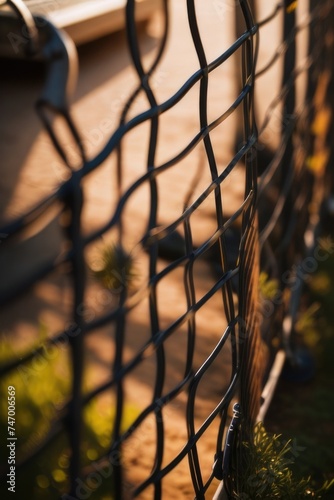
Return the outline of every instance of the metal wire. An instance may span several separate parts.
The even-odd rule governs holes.
[[[68,215],[63,237],[70,248],[57,259],[48,262],[0,294],[0,306],[8,304],[65,263],[69,263],[73,294],[72,325],[20,359],[0,366],[1,376],[28,363],[40,354],[45,346],[57,345],[65,335],[70,341],[72,376],[71,399],[52,424],[49,432],[36,447],[20,459],[20,466],[35,459],[66,428],[71,454],[68,494],[75,498],[77,479],[84,476],[80,459],[83,408],[99,395],[113,388],[115,395],[115,416],[109,450],[94,463],[102,465],[107,458],[121,456],[124,445],[150,416],[154,416],[155,450],[154,465],[149,475],[131,493],[134,498],[152,486],[154,499],[164,498],[163,479],[187,457],[194,499],[205,499],[212,481],[223,479],[226,494],[233,499],[238,471],[231,468],[232,458],[238,455],[238,440],[233,437],[240,427],[243,440],[256,420],[261,405],[261,394],[268,369],[268,352],[273,350],[263,329],[264,320],[259,309],[259,275],[266,262],[268,248],[275,263],[276,274],[280,276],[311,249],[299,241],[308,230],[316,234],[319,220],[311,217],[306,200],[315,202],[318,214],[326,194],[324,188],[328,168],[320,176],[307,169],[307,160],[313,153],[313,143],[300,131],[310,129],[317,105],[314,100],[316,86],[324,75],[333,52],[328,36],[333,28],[325,22],[334,15],[332,1],[324,0],[311,3],[307,19],[298,25],[294,2],[278,3],[268,17],[257,24],[248,1],[243,0],[236,6],[245,23],[245,30],[233,44],[213,61],[208,61],[201,35],[195,0],[187,0],[188,23],[199,67],[170,99],[159,104],[152,85],[152,77],[165,51],[170,22],[169,1],[163,0],[163,31],[158,52],[149,69],[145,70],[140,50],[135,18],[136,1],[128,0],[126,6],[126,30],[130,55],[139,81],[138,86],[124,105],[117,129],[94,159],[87,159],[80,136],[80,128],[75,125],[67,105],[57,107],[45,99],[38,109],[55,147],[71,171],[70,178],[28,212],[0,228],[0,233],[8,235],[3,247],[15,236],[34,223],[53,206],[60,206],[59,213]],[[137,243],[147,251],[149,263],[147,284],[133,295],[123,286],[117,307],[92,320],[85,320],[80,312],[87,290],[85,249],[111,229],[117,229],[118,246],[122,249],[124,230],[123,213],[128,202],[139,188],[148,185],[150,201],[145,233]],[[211,180],[194,200],[195,184],[189,190],[182,214],[163,228],[158,222],[159,193],[158,182],[163,173],[174,168],[199,145],[203,145]],[[115,150],[117,154],[117,202],[114,212],[103,226],[85,236],[81,229],[84,200],[82,186],[83,179],[97,169]],[[164,140],[160,132],[160,117],[180,102],[199,82],[199,130],[182,151],[161,165],[156,162],[158,140]],[[105,325],[114,325],[115,350],[110,379],[84,395],[82,388],[84,369],[84,338],[95,333]],[[209,85],[210,75],[240,49],[242,49],[242,88],[234,102],[212,122],[208,119]],[[219,292],[228,325],[216,346],[198,369],[194,371],[197,331],[196,314]],[[195,422],[198,386],[214,362],[228,345],[230,350],[230,377],[220,401],[199,427]],[[152,377],[152,400],[125,431],[122,423],[126,404],[125,381],[147,357],[154,357],[156,369]],[[150,126],[145,171],[124,191],[123,186],[124,140],[131,131],[145,122]],[[181,392],[186,394],[187,442],[168,464],[163,460],[166,443],[164,410]],[[223,171],[219,171],[211,135],[231,114],[242,108],[243,142]],[[187,310],[167,326],[162,327],[157,289],[164,278],[178,268],[183,269],[183,283]],[[284,68],[280,93],[273,98],[258,133],[255,121],[257,104],[254,94],[255,83],[281,58]],[[126,329],[129,313],[148,298],[149,305],[148,327],[151,335],[128,361],[124,360]],[[187,338],[183,376],[173,388],[166,392],[166,341],[179,332],[182,325],[186,326]],[[284,39],[269,62],[257,69],[258,32],[284,12]],[[257,170],[257,156],[261,156],[260,143],[274,109],[283,103],[281,143],[262,172]],[[221,187],[242,160],[245,166],[244,200],[233,216],[226,217]],[[195,249],[193,242],[191,218],[213,192],[216,228],[212,236]],[[200,258],[214,248],[218,248],[220,272],[214,283],[200,299],[196,293],[195,267]],[[81,164],[77,170],[72,168],[46,110],[50,107],[56,116],[63,115],[80,154]],[[159,265],[159,243],[177,229],[184,229],[184,253],[160,270]],[[198,443],[218,416],[220,420],[215,448],[212,452],[212,474],[203,477]],[[124,498],[124,468],[121,460],[113,460],[113,498]],[[306,62],[299,68],[296,62],[296,37],[302,30],[308,30],[310,42]],[[302,72],[308,76],[308,87],[302,113],[295,109],[296,79]],[[234,267],[229,264],[230,249],[227,233],[240,217],[242,221]],[[281,302],[270,324],[296,310],[296,298],[290,290],[290,302]],[[128,118],[138,94],[144,94],[149,107],[146,111]],[[225,433],[232,398],[240,400],[229,433]],[[279,188],[272,211],[268,210],[266,197],[272,187]],[[304,160],[301,168],[296,158],[298,141],[304,145]],[[286,336],[278,335],[291,356],[290,337],[294,322]],[[264,225],[261,216],[263,206],[269,214]],[[282,297],[287,285],[282,278],[279,284]],[[320,26],[323,32],[321,36],[314,36]],[[238,277],[237,291],[233,280]],[[279,236],[272,236],[279,227]]]

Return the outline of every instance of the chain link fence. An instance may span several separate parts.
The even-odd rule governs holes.
[[[38,287],[62,276],[67,296],[66,325],[28,350],[1,363],[1,372],[6,388],[15,373],[25,378],[39,358],[52,367],[50,352],[64,350],[63,364],[68,366],[68,397],[42,418],[48,423],[18,449],[17,466],[22,477],[32,464],[44,462],[49,450],[68,459],[65,477],[48,488],[49,482],[40,475],[31,498],[52,498],[72,499],[91,498],[173,498],[169,484],[182,478],[183,498],[211,498],[223,479],[219,495],[234,498],[236,488],[238,441],[258,419],[263,419],[272,394],[273,384],[286,358],[294,366],[298,347],[292,339],[304,280],[327,250],[319,246],[318,238],[322,212],[326,211],[333,185],[331,135],[332,131],[333,1],[285,2],[270,5],[271,12],[262,19],[256,2],[214,2],[223,31],[226,14],[236,16],[236,41],[214,58],[208,58],[201,32],[201,21],[195,1],[186,2],[187,22],[199,67],[165,101],[158,100],[153,81],[167,51],[171,2],[161,1],[161,33],[158,50],[148,66],[140,50],[140,35],[136,25],[136,1],[128,0],[125,8],[128,49],[138,85],[122,107],[116,129],[96,155],[88,156],[80,129],[73,119],[69,105],[69,90],[73,82],[73,45],[47,21],[35,20],[18,1],[6,2],[17,11],[29,34],[28,54],[41,54],[48,64],[47,82],[36,108],[64,168],[64,177],[55,190],[29,210],[1,226],[1,253],[11,252],[22,235],[43,233],[45,220],[55,220],[62,246],[58,254],[5,283],[0,295],[1,306],[14,311],[13,325],[24,307],[27,294],[35,294]],[[113,186],[110,192],[112,209],[105,222],[90,231],[82,230],[87,188],[91,178],[111,157],[115,160],[110,171]],[[173,130],[166,131],[162,123],[164,115],[180,106],[197,88],[198,128],[177,153],[161,159],[159,144],[173,140]],[[237,62],[241,85],[231,103],[213,118],[210,89],[211,78],[234,57]],[[108,394],[110,429],[97,453],[82,454],[87,442],[87,409]],[[231,116],[237,116],[234,153],[225,164],[218,157],[216,136]],[[110,353],[106,362],[109,375],[95,379],[87,385],[91,353],[99,345]],[[129,175],[127,150],[135,147],[134,134],[144,128],[146,136],[142,141],[144,167]],[[278,46],[268,59],[261,53],[261,33],[275,25],[281,30]],[[178,185],[183,186],[177,215],[162,202]],[[104,298],[103,308],[93,314],[90,305],[94,294]],[[58,128],[59,120],[66,129],[65,137],[75,151],[75,163]],[[180,179],[167,176],[182,170],[188,157],[193,164]],[[224,189],[231,193],[242,192],[230,209]],[[210,213],[210,233],[198,215]],[[146,109],[136,113],[137,98],[145,99]],[[263,88],[267,88],[269,104],[263,110]],[[276,82],[264,80],[273,68]],[[43,377],[41,370],[35,382],[37,388]],[[191,155],[200,152],[198,166]],[[6,463],[1,467],[4,477],[8,471]],[[219,330],[210,333],[215,320]],[[138,204],[145,206],[144,217]],[[108,343],[101,334],[107,331]],[[128,212],[133,199],[135,208]],[[135,387],[135,404],[131,399]]]

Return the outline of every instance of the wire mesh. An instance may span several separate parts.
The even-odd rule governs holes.
[[[68,481],[59,493],[65,498],[81,498],[79,484],[85,484],[89,495],[99,495],[99,486],[89,488],[87,481],[97,471],[100,478],[108,464],[107,484],[113,498],[169,498],[166,482],[178,468],[186,477],[185,498],[210,498],[220,479],[224,479],[225,492],[232,499],[238,471],[231,467],[237,444],[234,436],[239,428],[247,430],[256,420],[260,410],[262,389],[277,351],[282,348],[293,361],[292,334],[297,312],[305,263],[315,247],[321,211],[332,181],[329,171],[331,148],[328,144],[331,120],[319,131],[314,122],[329,111],[331,74],[333,5],[331,1],[311,1],[302,19],[297,18],[297,2],[280,2],[261,22],[255,22],[256,6],[244,1],[216,6],[235,11],[242,27],[233,44],[213,59],[208,59],[202,37],[197,4],[192,0],[187,1],[187,20],[199,67],[168,99],[159,102],[152,81],[165,53],[170,25],[170,2],[162,1],[163,28],[159,47],[149,67],[144,63],[136,23],[136,1],[128,0],[126,7],[126,32],[130,56],[139,84],[123,106],[117,128],[100,151],[91,158],[87,156],[80,131],[72,119],[66,97],[58,98],[54,86],[38,101],[37,110],[57,151],[69,172],[67,179],[32,209],[3,226],[0,231],[5,237],[1,250],[55,208],[60,223],[65,250],[0,291],[1,306],[8,306],[48,277],[65,270],[72,296],[70,325],[44,340],[42,345],[2,365],[1,374],[7,379],[14,371],[29,365],[49,348],[68,343],[71,372],[70,398],[56,413],[45,434],[18,458],[22,468],[36,459],[66,431],[70,454]],[[104,224],[88,233],[82,229],[86,182],[113,154],[116,158],[114,168],[113,211]],[[181,103],[196,88],[198,92],[198,120],[196,132],[177,154],[161,162],[158,143],[167,140],[161,133],[163,116]],[[105,393],[112,394],[114,412],[108,445],[89,465],[83,466],[81,449],[84,438],[84,410]],[[110,294],[113,300],[100,314],[90,317],[86,310],[92,285],[88,251],[102,238],[113,239]],[[199,149],[202,155],[199,167],[189,172],[179,214],[160,224],[161,200],[166,174],[181,168],[182,161]],[[240,57],[241,89],[227,108],[211,119],[210,100],[210,78],[233,56]],[[101,343],[100,330],[109,329],[112,342],[109,378],[83,390],[89,337]],[[211,137],[232,114],[237,114],[242,125],[234,155],[224,166],[217,160],[216,143]],[[145,147],[145,171],[128,182],[126,161],[127,137],[143,125],[147,125],[147,143]],[[283,65],[282,82],[261,119],[257,116],[260,97],[254,93],[258,83],[277,63]],[[131,423],[126,425],[129,385],[144,364],[150,390],[147,404],[139,406]],[[283,28],[282,42],[268,62],[262,62],[257,34],[277,20]],[[143,187],[148,205],[145,218],[129,248],[127,207]],[[231,212],[224,201],[223,185],[234,186],[233,174],[241,165],[243,194],[237,209]],[[80,165],[73,166],[52,118],[61,116],[75,143]],[[212,232],[195,243],[197,215],[209,201],[215,223]],[[186,425],[182,447],[166,453],[173,435],[169,429],[174,426],[176,417]],[[268,301],[260,297],[260,272],[278,284],[275,296]],[[181,307],[167,303],[165,283],[171,278],[182,292]],[[208,384],[218,391],[211,411],[199,417],[201,406]],[[210,304],[209,315],[214,311],[223,318],[220,334],[210,340],[210,316],[202,313]],[[302,62],[297,52],[298,36],[306,33],[309,47]],[[135,476],[136,464],[145,460],[145,454],[152,455],[144,477]],[[134,106],[139,95],[145,97],[148,108],[138,114]],[[179,351],[181,369],[173,376],[172,354]],[[271,119],[279,108],[279,130],[271,131]],[[238,402],[230,430],[226,432],[233,400]],[[132,321],[139,312],[147,321],[142,329]],[[132,280],[132,262],[140,263],[139,278]],[[209,463],[205,462],[203,451],[206,440],[210,442]],[[175,312],[166,319],[163,312],[164,300]],[[304,96],[296,103],[301,79],[304,83]],[[203,347],[200,335],[204,337],[206,345],[201,358],[198,353]],[[199,181],[204,169],[208,174],[204,184]],[[207,264],[214,265],[214,280]],[[128,459],[132,447],[137,458]],[[151,437],[150,450],[147,446],[147,431]],[[273,148],[270,142],[272,137],[279,142]],[[206,287],[201,278],[203,264]]]

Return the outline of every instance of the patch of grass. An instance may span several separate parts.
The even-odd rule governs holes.
[[[124,250],[124,248],[119,245],[104,245],[100,251],[96,259],[92,264],[91,269],[96,280],[105,288],[116,293],[122,291],[131,287],[136,276],[134,268],[134,262],[132,256]]]
[[[260,292],[263,298],[268,299],[274,299],[276,296],[279,290],[279,284],[277,279],[270,279],[267,273],[263,272],[261,272],[259,278],[259,286]]]
[[[2,378],[0,385],[1,402],[0,435],[7,436],[7,394],[8,386],[14,386],[16,397],[15,431],[16,443],[16,464],[27,455],[41,442],[52,428],[54,421],[59,417],[59,413],[70,397],[71,383],[70,363],[67,349],[59,347],[45,351],[34,361],[12,371]],[[65,428],[43,451],[20,468],[17,472],[16,492],[17,498],[32,498],[36,500],[59,500],[60,495],[68,490],[70,452],[67,434]],[[114,419],[114,411],[110,398],[94,400],[84,408],[81,450],[82,467],[89,467],[99,458],[108,452]],[[102,480],[97,488],[86,486],[90,500],[112,500],[112,476]],[[0,363],[6,363],[12,359],[20,358],[24,353],[16,353],[13,358],[13,344],[5,339],[1,344]],[[138,414],[137,408],[126,407],[122,424],[123,431],[129,427]],[[1,446],[1,464],[7,464],[7,447]],[[32,346],[29,350],[34,350],[45,341],[45,333],[41,332],[39,345]],[[80,478],[84,481],[79,484],[85,484],[85,478]]]
[[[232,496],[237,500],[297,500],[311,498],[319,500],[325,498],[332,488],[334,482],[327,481],[319,488],[314,488],[310,477],[301,478],[292,470],[292,465],[296,463],[303,449],[297,445],[295,440],[286,441],[279,435],[268,433],[260,422],[253,431],[249,441],[242,443],[242,463],[238,470],[238,474],[236,478],[236,490]]]
[[[287,436],[293,436],[303,451],[292,467],[295,473],[312,476],[312,483],[314,487],[319,486],[325,480],[330,480],[334,478],[334,385],[333,381],[334,367],[333,359],[334,349],[334,332],[333,328],[334,320],[334,255],[329,252],[328,257],[323,261],[318,263],[318,268],[316,273],[309,275],[305,297],[306,306],[297,323],[297,334],[308,348],[314,357],[316,366],[316,375],[312,381],[303,384],[280,380],[274,399],[267,415],[266,426],[271,432],[281,432]],[[334,497],[333,491],[330,498]]]

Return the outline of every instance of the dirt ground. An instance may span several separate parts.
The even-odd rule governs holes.
[[[40,92],[43,76],[38,69],[8,64],[1,86],[1,96],[8,95],[9,99],[2,99],[2,119],[0,127],[0,144],[4,174],[1,183],[0,211],[3,220],[9,220],[25,211],[65,179],[66,173],[34,111],[33,105]],[[119,113],[137,82],[137,77],[129,59],[124,33],[116,33],[79,49],[79,79],[72,106],[73,114],[91,158],[101,149],[117,125]],[[9,306],[2,314],[2,330],[10,333],[17,343],[25,344],[35,337],[40,320],[47,325],[50,336],[62,329],[69,317],[71,300],[68,279],[63,274],[49,276],[30,293]],[[162,102],[171,97],[199,66],[187,22],[186,3],[173,0],[171,4],[171,28],[167,50],[152,80],[157,101]],[[1,263],[5,263],[0,290],[20,280],[41,263],[62,252],[61,228],[55,214],[51,213],[34,232],[26,233],[21,241],[13,243],[1,256]],[[161,224],[168,224],[181,215],[190,184],[201,172],[192,197],[192,201],[210,181],[208,163],[201,145],[183,160],[158,178],[159,200],[158,219]],[[177,154],[199,130],[199,83],[177,105],[159,118],[159,135],[155,165],[160,165]],[[111,155],[101,166],[84,181],[85,201],[83,216],[83,230],[86,234],[99,228],[110,219],[117,200],[116,194],[115,155]],[[198,6],[199,20],[208,62],[212,61],[231,45],[234,38],[234,11],[232,7],[221,10],[217,8],[218,2],[199,1]],[[124,245],[134,256],[138,277],[137,288],[147,277],[148,257],[137,245],[144,233],[149,209],[149,193],[146,185],[133,195],[124,210]],[[195,427],[199,428],[222,398],[230,377],[230,350],[227,345],[203,379],[196,394]],[[216,293],[196,315],[197,336],[194,370],[199,368],[220,339],[227,325],[220,293]],[[124,460],[127,483],[133,486],[146,479],[154,463],[155,437],[152,420],[147,419],[126,446]],[[87,338],[86,345],[90,388],[109,378],[114,351],[114,332],[110,326],[99,330]],[[231,58],[210,76],[208,120],[216,119],[234,100],[239,76],[235,58]],[[186,310],[182,267],[163,278],[158,287],[160,328],[167,327]],[[188,441],[185,415],[187,395],[184,391],[165,408],[165,447],[163,464],[169,463]],[[145,171],[149,129],[146,123],[129,133],[123,142],[123,192]],[[152,384],[156,371],[156,358],[151,354],[125,381],[126,403],[143,410],[152,399]],[[166,342],[166,368],[164,394],[183,378],[187,341],[185,323]],[[148,317],[148,302],[145,298],[129,315],[126,330],[124,362],[128,361],[149,338]],[[233,113],[211,136],[220,173],[232,158],[238,118]],[[194,497],[186,458],[163,481],[163,499],[189,499]],[[212,194],[190,220],[195,247],[209,238],[216,229],[214,198]],[[221,189],[226,216],[232,213],[241,205],[244,192],[243,166],[239,165]],[[198,448],[204,480],[209,477],[214,459],[216,436],[219,422],[216,418],[199,442]],[[159,18],[155,18],[140,35],[141,50],[145,67],[154,59],[161,30]],[[195,271],[196,299],[200,298],[213,286],[214,277],[208,262],[198,261]],[[87,303],[96,317],[108,309],[113,299],[103,296],[95,282],[89,278]],[[110,231],[104,237],[104,241],[87,250],[87,262],[93,262],[100,244],[114,241],[116,232]],[[149,107],[141,95],[131,111],[132,116]],[[153,498],[150,487],[139,497],[145,499]],[[211,498],[218,484],[215,480],[206,497]],[[159,270],[163,269],[167,262],[159,260]],[[265,95],[263,107],[268,103],[270,97]],[[71,144],[66,144],[68,151],[72,153]]]

